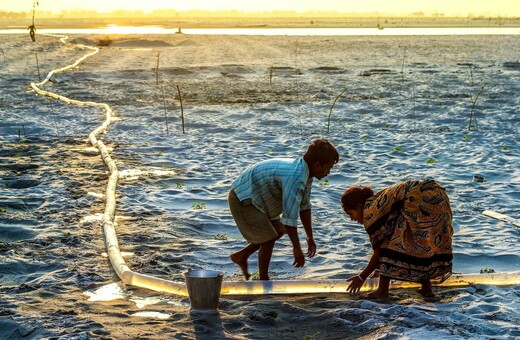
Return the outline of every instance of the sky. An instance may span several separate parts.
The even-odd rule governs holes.
[[[520,0],[38,0],[39,4],[37,10],[58,12],[65,10],[81,9],[88,10],[95,10],[99,12],[107,12],[115,10],[140,10],[147,12],[163,8],[174,9],[178,11],[184,11],[196,9],[213,11],[226,10],[236,10],[246,12],[255,12],[287,10],[296,12],[315,11],[334,11],[346,13],[376,13],[391,15],[403,15],[418,12],[422,12],[427,15],[435,13],[442,13],[447,16],[499,16],[520,17]],[[0,11],[25,12],[32,10],[33,0],[0,0]]]

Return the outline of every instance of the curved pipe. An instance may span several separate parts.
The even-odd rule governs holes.
[[[91,102],[87,102],[76,100],[51,92],[40,89],[49,81],[54,74],[63,72],[75,67],[83,61],[99,52],[98,48],[85,45],[77,45],[77,46],[93,50],[93,52],[86,54],[71,65],[50,71],[46,78],[41,83],[30,83],[32,88],[37,94],[59,100],[73,105],[82,106],[90,106],[101,107],[105,112],[105,120],[101,125],[89,134],[89,140],[91,144],[99,150],[102,158],[109,170],[110,174],[106,189],[106,204],[104,213],[102,217],[102,225],[105,238],[105,245],[109,259],[114,270],[118,276],[124,283],[161,292],[165,292],[183,296],[188,296],[186,284],[170,281],[131,271],[125,262],[121,254],[114,225],[116,202],[116,189],[119,178],[119,172],[104,143],[96,138],[97,135],[107,130],[111,122],[114,113],[110,106],[104,103]],[[64,44],[68,37],[62,37],[61,40]]]
[[[102,225],[105,238],[105,245],[112,267],[121,280],[126,284],[161,292],[184,296],[188,296],[186,284],[182,282],[176,282],[134,272],[127,266],[121,254],[114,225],[115,210],[116,204],[115,193],[119,176],[119,172],[104,143],[95,137],[99,134],[107,130],[111,122],[113,112],[109,105],[102,103],[77,101],[39,88],[49,81],[53,74],[63,72],[77,66],[82,61],[99,52],[99,48],[83,45],[77,45],[94,51],[78,59],[74,64],[49,72],[45,80],[39,83],[30,83],[33,90],[40,95],[47,96],[71,104],[81,106],[92,106],[101,107],[105,112],[105,119],[102,125],[89,134],[89,139],[92,145],[99,149],[102,158],[109,169],[110,175],[106,189],[106,205],[102,220]],[[342,279],[333,280],[301,280],[245,281],[239,282],[223,281],[221,291],[221,295],[248,295],[281,294],[328,293],[345,293],[349,283]],[[511,285],[520,284],[520,273],[498,274],[487,274],[454,275],[439,286],[446,287],[459,287],[474,284]],[[377,288],[378,278],[367,279],[360,291],[369,291]],[[417,284],[405,282],[391,282],[391,288],[406,288],[418,286]],[[66,37],[62,37],[61,41],[65,43]]]

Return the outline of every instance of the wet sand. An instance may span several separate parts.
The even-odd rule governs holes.
[[[272,157],[297,157],[316,136],[330,138],[339,148],[341,160],[326,181],[316,181],[313,191],[314,219],[318,256],[299,269],[293,268],[289,241],[285,237],[276,245],[271,266],[272,279],[348,278],[364,267],[371,251],[364,231],[345,217],[338,200],[346,185],[365,184],[378,189],[406,178],[433,177],[445,186],[452,201],[455,228],[454,271],[469,274],[490,268],[498,272],[519,271],[518,228],[480,215],[488,208],[519,218],[516,210],[520,197],[518,96],[520,71],[517,36],[373,37],[172,36],[111,36],[113,43],[72,71],[54,76],[46,89],[77,99],[109,103],[120,118],[101,137],[124,175],[117,189],[117,230],[122,251],[131,270],[179,281],[190,267],[225,271],[226,280],[242,280],[240,271],[227,256],[245,245],[227,209],[226,195],[232,180],[249,164]],[[370,301],[345,295],[222,297],[217,317],[190,317],[188,300],[122,285],[104,256],[103,234],[96,216],[103,212],[108,171],[101,158],[86,151],[88,134],[103,122],[103,114],[98,109],[72,106],[35,95],[27,86],[52,70],[72,63],[88,51],[53,37],[38,35],[34,45],[27,36],[9,35],[1,37],[0,106],[0,337],[22,338],[65,337],[134,339],[139,338],[295,338],[338,339],[366,337],[483,337],[506,338],[519,336],[518,287],[473,286],[462,289],[434,289],[438,299],[425,302],[416,291],[396,290],[388,302]],[[476,106],[478,131],[467,129],[474,98],[484,85]],[[182,135],[176,86],[180,86],[185,111],[186,133]],[[105,36],[70,36],[71,42],[90,43]],[[328,130],[327,120],[334,97],[347,87],[347,93],[334,105]],[[473,175],[484,176],[486,182],[473,182]],[[252,272],[257,266],[254,257],[249,265]]]

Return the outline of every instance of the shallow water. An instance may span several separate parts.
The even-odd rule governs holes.
[[[408,178],[433,178],[445,186],[454,212],[454,272],[472,274],[486,268],[504,272],[520,271],[519,228],[481,215],[487,208],[517,218],[520,195],[519,138],[520,45],[516,36],[330,37],[161,36],[149,35],[137,43],[118,41],[70,72],[56,75],[45,89],[76,99],[109,103],[120,117],[101,138],[106,143],[124,176],[117,187],[117,233],[128,264],[132,270],[179,281],[188,268],[223,270],[228,281],[242,279],[227,255],[245,245],[228,211],[226,197],[232,180],[250,164],[272,157],[297,157],[312,139],[326,136],[338,146],[340,161],[326,181],[315,181],[312,194],[314,231],[319,253],[302,268],[293,268],[290,242],[285,238],[276,244],[271,265],[272,279],[348,278],[363,268],[371,251],[363,228],[347,220],[339,205],[339,196],[349,184],[372,185],[376,190]],[[39,36],[34,45],[24,36],[2,36],[0,63],[0,260],[0,337],[19,334],[35,337],[69,335],[116,338],[156,338],[158,333],[184,338],[265,338],[275,336],[300,338],[320,332],[315,338],[379,337],[508,338],[519,336],[518,287],[501,288],[477,285],[462,289],[438,290],[438,300],[425,302],[413,291],[399,290],[388,302],[347,299],[344,295],[230,298],[222,299],[219,317],[204,319],[190,317],[188,300],[120,285],[103,254],[103,235],[98,220],[86,218],[103,212],[107,170],[99,156],[86,152],[88,135],[105,117],[98,109],[72,106],[34,95],[27,86],[38,79],[35,54],[43,77],[52,69],[71,64],[88,51],[69,44],[63,46],[56,37]],[[176,85],[181,88],[187,133],[181,133]],[[106,286],[115,294],[102,301],[88,298]],[[468,130],[474,99],[484,86],[475,106],[477,130]],[[346,87],[348,92],[334,104],[328,132],[327,121],[333,99]],[[158,48],[146,41],[163,39],[170,47]],[[160,53],[159,85],[154,71]],[[474,175],[483,176],[486,182],[473,182]],[[252,258],[251,269],[256,267],[256,258]]]

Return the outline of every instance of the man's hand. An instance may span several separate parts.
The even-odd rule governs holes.
[[[313,238],[307,238],[308,249],[307,253],[307,257],[311,258],[315,256],[316,252],[316,245]]]
[[[303,267],[305,263],[305,258],[301,249],[302,248],[293,248],[294,260],[293,266],[298,267]]]

